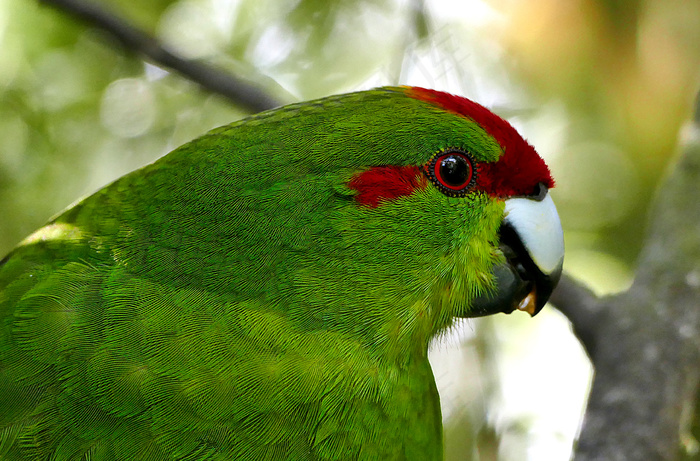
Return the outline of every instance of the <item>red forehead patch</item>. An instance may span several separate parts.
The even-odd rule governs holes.
[[[555,184],[548,167],[532,146],[505,120],[479,104],[465,98],[442,92],[418,87],[408,87],[405,91],[408,96],[431,103],[440,108],[467,118],[478,124],[499,143],[504,153],[497,162],[478,162],[477,167],[477,178],[476,189],[481,190],[493,196],[505,197],[531,194],[539,182],[550,188]]]

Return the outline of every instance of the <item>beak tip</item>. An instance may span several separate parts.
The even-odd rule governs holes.
[[[538,310],[537,301],[536,290],[533,286],[532,292],[531,290],[522,301],[518,304],[517,309],[521,311],[529,313],[532,318],[541,310],[541,306]]]

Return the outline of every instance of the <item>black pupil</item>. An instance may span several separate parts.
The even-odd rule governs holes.
[[[462,186],[469,178],[470,168],[466,159],[458,155],[450,155],[441,160],[439,167],[440,176],[447,185],[452,186]]]

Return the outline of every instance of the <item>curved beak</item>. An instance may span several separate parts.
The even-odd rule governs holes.
[[[505,262],[494,267],[495,289],[476,298],[472,306],[472,311],[478,316],[498,312],[510,313],[517,309],[536,315],[546,303],[561,276],[564,254],[563,233],[556,208],[546,188],[542,187],[537,197],[516,197],[505,200],[505,216],[500,228],[500,249],[505,257]]]

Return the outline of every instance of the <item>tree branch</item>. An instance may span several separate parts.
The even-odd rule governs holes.
[[[700,238],[700,202],[697,198],[700,181],[700,145],[697,141],[685,147],[682,157],[661,186],[650,216],[651,221],[634,283],[627,292],[605,300],[596,307],[588,297],[565,283],[557,298],[577,330],[580,337],[593,336],[585,341],[596,345],[589,353],[595,369],[595,376],[574,459],[578,461],[607,460],[675,460],[680,446],[679,437],[685,417],[683,409],[693,406],[700,367],[699,331],[700,327]]]
[[[603,300],[599,299],[591,290],[565,273],[550,298],[550,302],[570,320],[575,334],[590,357],[594,355],[596,347],[596,340],[598,325],[604,321],[607,308]]]
[[[143,55],[157,65],[170,69],[195,82],[207,90],[225,97],[237,104],[242,106],[252,111],[257,112],[279,106],[279,102],[257,87],[226,72],[204,63],[185,59],[170,51],[155,38],[95,4],[80,0],[39,0],[39,2],[67,12],[89,24],[104,30],[111,34],[129,50]]]

